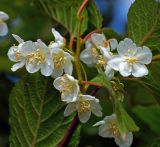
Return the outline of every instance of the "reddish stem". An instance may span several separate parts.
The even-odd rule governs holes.
[[[69,48],[72,49],[74,40],[74,36],[72,35],[70,35]]]
[[[87,81],[82,81],[81,84],[94,85],[92,86],[98,87],[102,87],[102,85],[95,82]]]
[[[81,17],[80,16],[83,10],[86,6],[89,0],[84,0],[77,13],[77,17]]]
[[[99,29],[97,29],[93,31],[86,35],[83,39],[84,42],[90,38],[93,33],[98,33],[102,31]]]
[[[73,133],[74,133],[75,130],[78,125],[79,121],[78,116],[77,114],[73,119],[69,127],[68,128],[66,133],[62,140],[58,146],[59,147],[65,147],[67,145],[71,138]]]

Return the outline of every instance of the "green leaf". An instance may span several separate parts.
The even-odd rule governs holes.
[[[133,39],[133,41],[137,43],[139,46],[145,45],[151,48],[152,49],[158,49],[160,50],[160,10],[160,5],[154,0],[135,0],[130,9],[128,15],[128,36]]]
[[[100,29],[102,26],[102,17],[100,13],[100,12],[96,6],[94,1],[90,0],[92,1],[89,1],[88,5],[87,3],[88,17],[89,23],[91,23],[95,28]]]
[[[146,107],[142,106],[138,106],[133,109],[133,112],[145,123],[155,132],[159,134],[160,134],[160,118],[159,120],[160,116],[160,106],[154,105],[152,106]]]
[[[65,133],[73,118],[73,116],[64,118],[63,114],[64,110],[64,105],[60,99],[60,93],[53,88],[53,79],[44,77],[37,73],[35,74],[31,74],[25,78],[15,86],[10,96],[9,109],[10,107],[10,120],[9,120],[11,128],[10,145],[12,147],[56,147],[60,142],[64,136]]]
[[[119,41],[121,41],[123,38],[124,37],[120,35],[111,29],[109,28],[103,28],[102,31],[106,37],[108,39],[115,38]]]
[[[62,1],[58,3],[58,0],[57,3],[55,3],[50,0],[44,1],[46,0],[39,0],[41,6],[49,17],[52,18],[55,23],[54,24],[53,23],[54,27],[58,25],[62,26],[71,34],[75,37],[77,36],[77,30],[79,21],[78,20],[77,16],[77,12],[82,2],[81,0],[79,1],[74,1],[73,0],[72,5],[68,3],[65,3],[65,6]],[[82,23],[81,31],[81,35],[85,32],[87,28],[88,18],[88,14],[85,8],[82,13],[82,16],[85,18]],[[35,1],[36,3],[38,2],[36,1]]]
[[[139,129],[137,125],[136,125],[134,121],[128,114],[125,110],[122,105],[118,100],[116,104],[115,112],[117,116],[118,124],[121,134],[123,134],[127,132],[132,132],[139,131]]]
[[[160,87],[159,89],[160,83],[160,69],[159,71],[160,67],[160,63],[158,62],[154,62],[150,65],[149,70],[149,75],[145,78],[145,82],[153,88],[153,90],[158,94],[156,95],[160,95],[159,92],[160,94]]]

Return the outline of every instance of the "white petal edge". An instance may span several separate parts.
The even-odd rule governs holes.
[[[6,23],[2,22],[1,24],[0,22],[0,36],[4,36],[7,35],[8,31],[8,27]]]
[[[133,65],[132,71],[132,75],[135,77],[142,77],[146,75],[148,75],[148,70],[146,66],[143,64],[137,63]]]

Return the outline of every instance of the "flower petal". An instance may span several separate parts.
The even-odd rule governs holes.
[[[61,83],[61,77],[59,77],[55,79],[53,83],[54,87],[58,90],[61,91],[62,86]]]
[[[80,55],[80,57],[81,61],[82,61],[86,64],[91,64],[89,65],[93,64],[96,64],[97,60],[98,59],[96,59],[92,56],[91,49],[86,49],[82,51]]]
[[[143,47],[138,49],[136,56],[138,60],[138,62],[142,63],[143,64],[147,64],[151,63],[152,57],[152,53],[150,49],[148,47],[144,46]]]
[[[133,134],[130,132],[129,132],[126,137],[125,139],[119,138],[115,138],[115,140],[116,144],[120,147],[130,147],[133,141]]]
[[[72,62],[71,61],[67,61],[64,67],[64,72],[70,75],[72,75],[73,67]]]
[[[109,39],[111,50],[112,51],[114,51],[116,49],[118,45],[118,41],[115,39]]]
[[[6,23],[2,22],[1,24],[0,22],[0,36],[4,36],[7,35],[8,31],[8,27]]]
[[[111,58],[107,63],[111,68],[117,71],[119,70],[119,64],[124,61],[124,58],[121,56],[115,56]]]
[[[51,76],[54,78],[60,77],[63,73],[63,69],[61,68],[58,70],[54,69]]]
[[[26,63],[26,69],[29,73],[33,73],[37,72],[40,68],[41,64],[38,64],[38,61],[35,61],[31,64],[27,62]]]
[[[64,39],[60,34],[59,32],[54,29],[56,28],[52,28],[52,32],[55,38],[55,42],[59,42],[58,41],[62,44],[64,43]]]
[[[91,109],[92,113],[94,113],[96,116],[101,117],[102,117],[102,113],[101,109],[102,109],[99,103],[95,102],[89,102],[91,103],[92,111]]]
[[[19,61],[16,59],[16,51],[18,47],[16,46],[12,46],[8,51],[7,56],[8,54],[9,59],[14,62],[15,62]]]
[[[111,57],[111,54],[107,48],[101,47],[100,46],[100,51],[103,56],[103,57],[107,62],[110,58],[111,60],[112,55]]]
[[[137,63],[133,65],[132,71],[132,75],[136,77],[140,77],[144,76],[148,74],[148,70],[146,66],[142,64]]]
[[[4,12],[0,11],[0,19],[2,19],[4,21],[8,20],[9,18],[8,14],[7,14]]]
[[[134,41],[130,40],[132,39],[126,38],[122,41],[121,40],[117,47],[117,52],[118,50],[119,55],[127,55],[131,56],[135,55],[135,54],[137,51],[137,47],[135,43],[132,42]]]
[[[45,63],[41,65],[41,71],[42,75],[46,76],[50,76],[52,74],[53,70],[50,64],[49,66],[45,61]]]
[[[89,119],[91,115],[91,111],[88,111],[84,112],[78,112],[79,119],[82,123],[86,123]]]
[[[108,128],[106,123],[104,124],[102,124],[99,128],[99,136],[101,136],[107,138],[108,137],[109,138],[113,137],[112,131],[108,130],[110,129]]]
[[[76,111],[76,104],[74,103],[69,103],[66,108],[64,112],[64,116],[68,116],[74,112]]]
[[[104,43],[106,40],[105,36],[103,35],[105,34],[101,34],[95,33],[91,35],[91,42],[98,48],[101,46],[105,46]]]
[[[15,40],[17,40],[18,43],[23,43],[25,41],[18,36],[19,35],[13,34],[11,35],[13,36]]]
[[[31,41],[27,41],[23,43],[21,47],[21,51],[24,56],[26,56],[31,53],[35,52],[36,48],[35,43]]]
[[[126,62],[121,62],[119,65],[119,71],[122,76],[126,77],[130,75],[131,73],[131,65],[130,65]]]
[[[105,68],[105,73],[108,79],[111,80],[113,78],[114,74],[114,71],[108,64]]]
[[[12,66],[11,70],[14,72],[20,68],[22,68],[25,64],[25,60],[20,61],[22,62],[17,63]]]
[[[105,121],[103,120],[101,121],[100,121],[93,125],[93,127],[105,124]]]

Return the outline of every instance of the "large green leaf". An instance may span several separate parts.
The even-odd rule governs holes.
[[[160,85],[160,69],[159,71],[160,67],[160,63],[158,62],[153,62],[150,66],[149,71],[149,75],[145,78],[145,82],[153,88],[153,90],[158,94],[156,95],[160,95],[159,92],[160,94],[160,87],[159,89]]]
[[[156,105],[154,106],[155,105],[147,107],[142,106],[138,106],[133,109],[133,112],[145,123],[154,131],[159,134],[160,134],[160,124],[159,126],[160,122],[160,107]]]
[[[130,9],[128,15],[128,36],[134,40],[137,44],[141,45],[145,45],[151,48],[152,49],[158,49],[160,50],[160,10],[160,5],[154,0],[135,0]]]
[[[11,128],[10,145],[12,147],[57,147],[57,146],[63,138],[68,126],[73,118],[73,116],[64,118],[63,113],[64,109],[64,105],[61,101],[59,92],[54,89],[52,84],[53,80],[42,76],[38,73],[32,74],[28,76],[23,80],[15,86],[10,96],[10,124]],[[79,131],[76,132],[79,133]]]
[[[78,20],[77,16],[77,12],[82,2],[81,0],[79,1],[73,1],[69,0],[69,2],[62,3],[64,2],[62,1],[57,1],[53,2],[52,0],[46,0],[48,1],[43,0],[35,1],[35,3],[37,3],[39,2],[41,6],[46,13],[55,23],[53,24],[55,28],[55,26],[59,25],[65,28],[68,32],[76,37],[77,35],[77,30],[79,21]],[[83,20],[81,30],[81,34],[82,34],[86,31],[87,27],[88,19],[88,14],[86,10],[87,9],[83,10],[82,15],[85,19]]]

